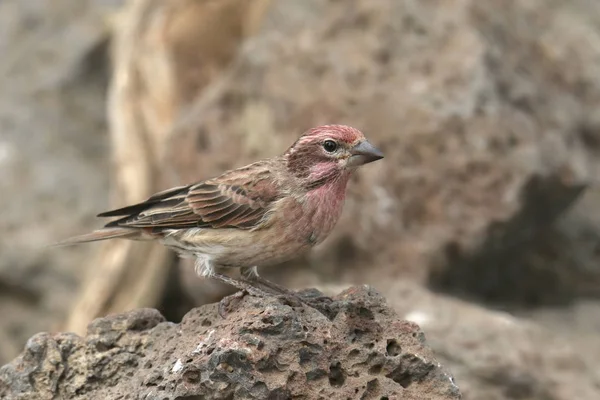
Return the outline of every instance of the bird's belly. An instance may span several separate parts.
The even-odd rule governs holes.
[[[230,267],[246,267],[271,265],[289,260],[300,255],[326,238],[338,220],[343,202],[343,197],[334,201],[324,202],[318,198],[308,197],[303,204],[290,198],[279,204],[281,208],[262,226],[258,229],[252,230],[228,229],[207,229],[197,228],[171,232],[162,240],[166,245],[175,249],[181,253],[194,255],[207,260],[215,266]]]
[[[214,266],[225,267],[244,267],[272,265],[292,259],[310,249],[311,243],[306,240],[299,240],[300,238],[288,231],[277,234],[271,230],[257,231],[222,229],[224,230],[206,230],[169,235],[163,239],[163,243],[183,256],[199,256],[209,260]]]
[[[252,244],[245,246],[233,248],[231,252],[218,256],[213,259],[215,264],[224,267],[239,267],[266,266],[276,264],[290,260],[302,254],[311,248],[309,245],[295,242],[291,243],[287,242],[280,245],[258,244]]]

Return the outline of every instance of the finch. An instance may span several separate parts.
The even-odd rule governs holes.
[[[292,259],[320,243],[330,234],[341,214],[349,178],[358,167],[383,158],[382,152],[369,143],[361,131],[346,125],[324,125],[308,130],[282,155],[228,171],[214,178],[156,193],[143,202],[99,214],[98,217],[117,217],[101,229],[62,241],[59,246],[110,239],[156,240],[185,257],[195,257],[196,272],[201,276],[219,280],[253,294],[258,284],[280,293],[290,292],[284,288],[259,276],[256,266],[266,266]],[[218,271],[228,268],[241,268],[241,279],[234,279]]]

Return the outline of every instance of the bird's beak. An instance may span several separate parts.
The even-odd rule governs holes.
[[[376,148],[366,140],[364,140],[357,144],[350,150],[351,156],[348,160],[347,165],[349,167],[357,167],[380,159],[385,158],[383,154],[380,150]]]

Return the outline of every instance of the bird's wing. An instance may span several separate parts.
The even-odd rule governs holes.
[[[105,226],[109,227],[150,228],[159,231],[164,229],[205,228],[228,228],[251,229],[257,226],[280,195],[279,187],[274,178],[268,162],[258,162],[242,168],[228,172],[216,178],[200,182],[192,185],[173,188],[154,195],[144,202],[97,215],[101,217],[123,216]]]

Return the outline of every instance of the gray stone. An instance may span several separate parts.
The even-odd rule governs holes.
[[[577,253],[580,222],[567,213],[599,180],[598,136],[600,97],[600,41],[598,4],[588,0],[564,1],[549,0],[429,1],[374,0],[370,1],[280,0],[272,2],[260,31],[246,41],[240,55],[225,80],[199,97],[200,108],[191,110],[190,121],[182,133],[190,137],[173,151],[174,159],[185,153],[195,164],[190,171],[201,171],[207,177],[229,168],[283,152],[302,130],[323,123],[345,123],[359,127],[386,155],[385,159],[361,170],[350,184],[345,210],[330,239],[304,259],[265,273],[291,286],[300,287],[325,281],[374,282],[399,276],[434,285],[441,290],[496,303],[536,304],[568,300],[580,294],[598,293],[600,288],[584,288],[589,281],[600,277],[600,261],[594,252]],[[209,292],[202,281],[186,278],[192,296]],[[588,232],[594,244],[600,242],[600,231],[589,224]],[[597,205],[586,209],[587,216],[600,215]]]
[[[495,311],[427,291],[414,285],[400,282],[381,288],[391,306],[404,318],[420,325],[427,335],[428,343],[444,366],[450,369],[459,383],[464,399],[509,400],[513,399],[576,400],[594,400],[600,398],[600,372],[598,368],[597,331],[595,341],[591,337],[583,343],[577,343],[584,337],[576,322],[566,322],[563,314],[562,330],[569,330],[572,336],[565,336],[557,329],[547,329],[524,318],[520,318],[505,312]]]
[[[109,164],[105,117],[105,95],[109,71],[107,48],[109,37],[106,14],[118,5],[118,1],[62,0],[49,2],[34,0],[2,0],[0,5],[0,133],[0,227],[3,236],[0,245],[0,331],[0,363],[15,356],[27,337],[50,326],[66,312],[85,270],[82,266],[92,249],[79,247],[62,251],[46,248],[50,244],[94,226],[93,216],[109,202],[107,197]]]
[[[300,397],[314,399],[459,399],[461,394],[452,377],[436,360],[426,344],[423,333],[416,324],[401,320],[378,293],[365,285],[348,289],[334,297],[327,307],[333,311],[329,318],[315,309],[303,307],[293,308],[273,298],[242,297],[231,300],[228,305],[226,319],[218,315],[216,303],[189,311],[180,324],[168,323],[156,310],[144,309],[96,320],[90,324],[86,338],[70,334],[38,334],[29,340],[23,353],[11,363],[0,369],[0,398],[13,400],[62,398],[67,399],[284,399]]]

